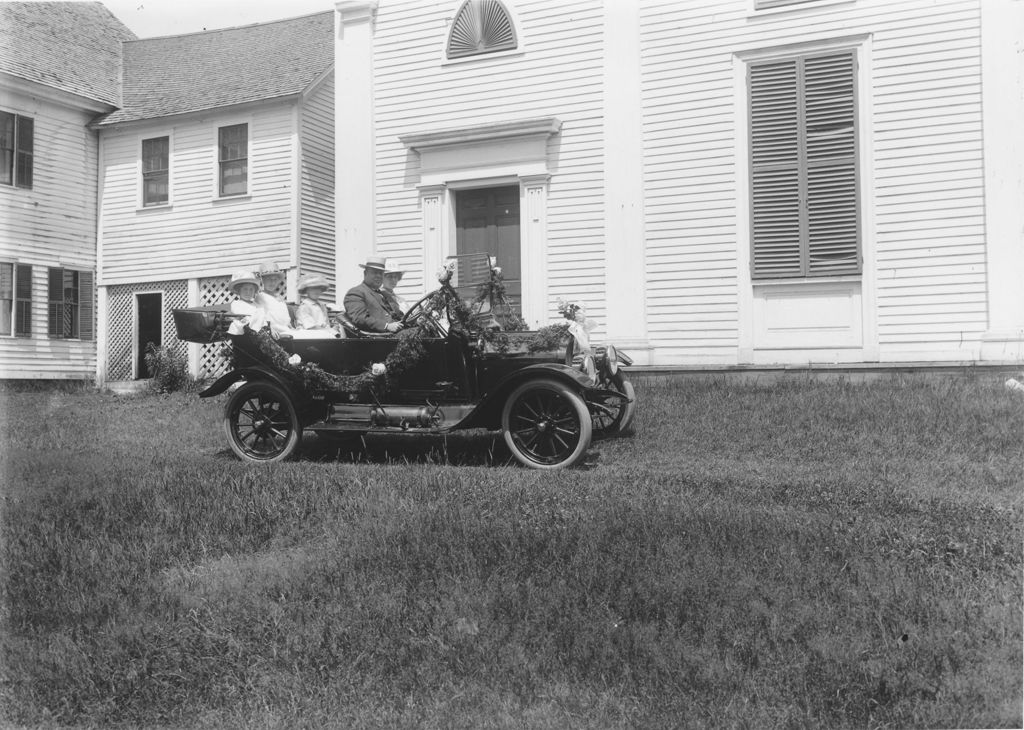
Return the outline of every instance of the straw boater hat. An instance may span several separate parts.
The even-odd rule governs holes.
[[[258,288],[260,285],[260,281],[253,272],[246,270],[242,270],[234,273],[227,287],[233,292],[235,292],[237,287],[242,284],[249,283],[254,285]]]
[[[384,257],[368,257],[366,264],[359,264],[360,268],[366,269],[377,270],[383,272],[386,270],[386,261]]]
[[[397,274],[399,281],[404,276],[404,272],[402,269],[398,268],[396,264],[393,264],[389,261],[387,261],[385,267],[384,274],[386,275]]]
[[[297,289],[300,294],[304,291],[311,288],[321,288],[326,289],[330,288],[330,284],[324,276],[317,274],[308,274],[301,276],[298,282]]]

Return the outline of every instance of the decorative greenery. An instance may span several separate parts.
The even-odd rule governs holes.
[[[177,351],[166,346],[157,346],[151,342],[146,347],[144,356],[145,362],[151,376],[150,388],[159,393],[169,393],[192,388],[195,380],[189,375],[186,361],[183,355]]]

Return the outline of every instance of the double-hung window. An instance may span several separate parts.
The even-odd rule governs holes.
[[[0,262],[0,335],[30,336],[31,332],[32,265]]]
[[[0,111],[0,183],[25,188],[33,188],[34,147],[34,122],[32,118]]]
[[[144,207],[163,205],[169,203],[169,136],[165,136],[142,140],[142,202]]]
[[[218,128],[218,173],[219,195],[222,197],[247,194],[248,189],[248,124],[243,123]]]
[[[815,277],[860,273],[861,259],[858,201],[856,59],[853,50],[749,63],[752,278]]]
[[[49,292],[48,327],[50,337],[57,338],[90,340],[94,337],[93,296],[93,272],[51,267],[49,271]]]

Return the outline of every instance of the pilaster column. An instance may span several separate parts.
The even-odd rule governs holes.
[[[102,388],[108,380],[109,322],[109,295],[107,286],[97,286],[96,317],[96,386]]]
[[[447,190],[446,185],[426,185],[419,188],[419,199],[421,211],[423,251],[423,291],[427,292],[436,288],[435,273],[450,252],[447,219],[448,206],[446,202]]]
[[[187,343],[187,363],[188,371],[194,378],[199,376],[201,345],[194,343]],[[191,278],[187,280],[187,304],[190,306],[195,306],[200,304],[200,297],[199,280],[196,278]]]
[[[643,218],[642,133],[639,12],[635,4],[612,0],[603,3],[605,60],[603,89],[604,93],[605,253],[606,339],[628,351],[637,364],[647,364],[650,357],[646,321],[645,231]]]
[[[532,330],[550,324],[547,280],[547,241],[546,228],[547,202],[550,174],[540,174],[520,177],[521,256],[522,316]]]
[[[335,73],[336,191],[336,260],[335,281],[340,282],[351,280],[357,266],[375,251],[375,138],[373,111],[373,41],[374,23],[378,4],[376,0],[343,0],[336,3]]]
[[[1024,4],[1016,0],[985,0],[981,6],[982,91],[985,178],[985,204],[987,267],[988,331],[982,336],[981,360],[1024,360],[1024,213],[1024,140],[1021,136],[1020,125],[1024,115]]]

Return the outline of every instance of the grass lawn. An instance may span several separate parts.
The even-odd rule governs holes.
[[[692,380],[640,383],[635,436],[595,442],[583,468],[548,474],[512,466],[501,440],[488,435],[369,441],[366,452],[340,453],[308,436],[299,461],[257,468],[231,456],[219,425],[223,396],[207,403],[192,395],[122,397],[88,392],[0,392],[0,721],[21,726],[236,728],[351,727],[483,728],[762,727],[896,728],[1022,727],[1022,495],[1024,491],[1024,398],[983,377],[972,379],[900,378],[864,385],[787,381],[764,387]]]

